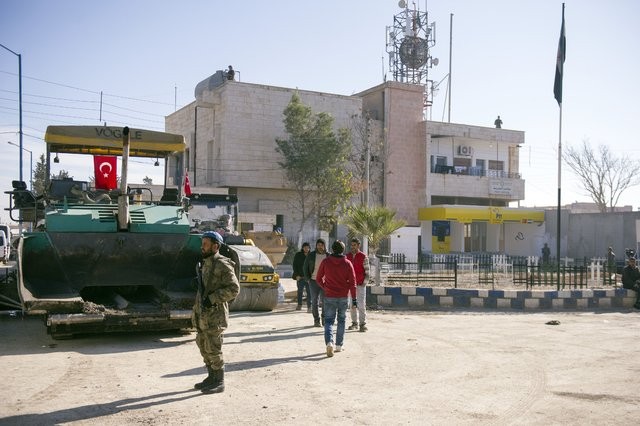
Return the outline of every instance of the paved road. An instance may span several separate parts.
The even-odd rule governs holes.
[[[39,318],[0,317],[0,365],[4,384],[0,388],[0,424],[291,424],[445,424],[638,424],[640,416],[640,312],[602,313],[389,312],[370,312],[369,333],[347,332],[344,352],[327,359],[321,329],[311,327],[311,315],[294,310],[294,303],[286,303],[271,313],[233,313],[224,346],[227,363],[226,392],[220,395],[203,395],[190,389],[205,374],[192,334],[156,333],[94,336],[58,341],[51,340]],[[545,325],[550,320],[560,321],[560,325]]]

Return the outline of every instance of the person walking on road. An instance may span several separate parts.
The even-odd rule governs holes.
[[[317,274],[320,263],[327,257],[326,248],[326,242],[321,238],[316,241],[315,250],[309,253],[305,260],[303,268],[304,276],[309,284],[311,299],[312,314],[314,319],[314,327],[321,327],[321,318],[319,310],[319,301],[323,300],[324,294],[316,279]]]
[[[332,254],[321,262],[317,276],[317,281],[324,291],[324,304],[323,308],[324,322],[324,337],[327,356],[332,357],[335,352],[343,351],[346,316],[349,295],[356,295],[356,277],[353,265],[344,254],[345,247],[343,242],[336,240],[332,246]],[[333,325],[337,315],[337,329],[334,341]],[[357,307],[358,301],[353,298],[352,303]]]
[[[350,252],[345,256],[352,264],[354,268],[356,277],[356,294],[350,297],[357,300],[357,306],[351,304],[350,309],[350,314],[352,323],[348,330],[358,330],[365,333],[368,329],[366,326],[366,286],[369,281],[369,260],[367,255],[360,250],[361,243],[358,238],[352,238],[350,242]]]
[[[229,313],[228,303],[234,299],[239,293],[239,283],[235,273],[235,263],[218,252],[223,244],[223,238],[216,231],[207,231],[202,235],[201,248],[203,261],[197,265],[198,289],[193,309],[192,323],[197,332],[196,337],[196,342],[208,371],[208,376],[194,387],[205,393],[219,393],[224,391],[224,363],[222,350],[223,334],[228,325]]]
[[[636,259],[634,255],[633,255],[628,258],[628,263],[623,270],[622,278],[623,288],[635,291],[636,295],[636,301],[634,305],[635,309],[640,309],[640,271],[636,263]]]
[[[311,313],[311,299],[308,282],[305,278],[303,270],[305,260],[310,251],[310,245],[308,242],[304,242],[300,251],[295,254],[293,261],[293,277],[297,283],[297,305],[296,310],[301,310],[302,308],[303,294],[306,290],[307,312]]]

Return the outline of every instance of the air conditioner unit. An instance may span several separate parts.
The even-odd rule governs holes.
[[[471,156],[473,151],[471,146],[464,146],[460,145],[458,148],[458,154],[461,155],[467,156]]]

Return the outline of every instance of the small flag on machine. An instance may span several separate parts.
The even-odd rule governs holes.
[[[189,180],[188,171],[185,173],[184,184],[184,192],[187,197],[191,196],[192,193]]]
[[[113,156],[100,156],[96,155],[94,158],[95,188],[97,189],[111,190],[117,188],[117,157]]]

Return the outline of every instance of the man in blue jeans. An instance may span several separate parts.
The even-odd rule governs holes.
[[[305,278],[309,284],[311,299],[312,314],[314,319],[314,327],[321,327],[321,320],[319,310],[319,301],[324,300],[324,293],[317,282],[317,272],[322,261],[327,257],[325,241],[321,238],[316,241],[316,249],[309,254],[304,261],[303,270]]]
[[[347,307],[349,294],[356,295],[356,279],[354,267],[344,254],[345,246],[339,239],[332,244],[332,254],[321,262],[316,278],[317,282],[324,291],[324,303],[323,307],[324,323],[324,336],[327,356],[332,357],[334,352],[341,352],[343,348]],[[333,325],[337,315],[337,329],[334,347]],[[352,304],[357,307],[357,300],[353,297]]]

